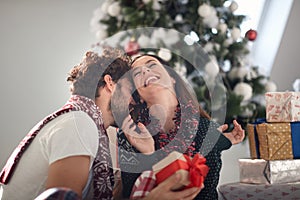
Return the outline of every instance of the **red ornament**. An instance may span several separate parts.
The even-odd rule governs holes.
[[[253,41],[256,39],[257,35],[257,31],[251,29],[247,31],[245,35],[245,36],[248,40]]]
[[[135,40],[134,38],[132,39],[131,39],[125,47],[125,52],[130,56],[137,54],[139,52],[140,46]]]

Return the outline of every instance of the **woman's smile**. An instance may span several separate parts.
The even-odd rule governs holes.
[[[151,84],[154,83],[158,82],[159,80],[159,76],[152,75],[148,77],[147,77],[144,82],[144,87],[146,87]]]

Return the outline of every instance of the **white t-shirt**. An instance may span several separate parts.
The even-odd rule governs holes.
[[[98,132],[97,127],[93,120],[88,115],[88,114],[82,111],[72,111],[61,115],[49,122],[39,133],[22,156],[11,179],[7,185],[2,185],[3,195],[1,199],[1,189],[0,192],[0,199],[5,200],[32,200],[45,190],[45,185],[47,178],[48,166],[55,161],[71,156],[84,155],[90,156],[90,169],[97,153],[98,145]]]

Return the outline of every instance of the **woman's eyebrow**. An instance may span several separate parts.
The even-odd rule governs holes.
[[[156,62],[156,60],[152,59],[149,60],[144,63],[147,64],[151,62]]]

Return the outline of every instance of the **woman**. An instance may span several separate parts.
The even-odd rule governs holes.
[[[164,67],[160,59],[151,55],[143,55],[133,60],[132,65],[131,78],[136,89],[133,93],[132,97],[134,101],[130,106],[130,111],[131,117],[127,117],[124,122],[122,128],[124,132],[120,131],[118,135],[119,151],[119,162],[122,173],[123,197],[128,199],[135,181],[139,176],[142,171],[151,169],[152,165],[162,159],[170,152],[175,150],[186,154],[192,156],[198,152],[205,156],[210,170],[204,182],[204,187],[195,199],[217,199],[217,192],[216,188],[218,184],[219,174],[221,167],[221,152],[226,149],[230,148],[232,144],[240,143],[244,137],[244,132],[238,123],[234,121],[235,128],[231,133],[227,133],[227,138],[217,129],[227,129],[226,125],[220,126],[209,119],[208,115],[204,111],[199,108],[197,100],[188,89],[186,85],[178,75],[173,70]],[[137,138],[141,133],[136,133],[140,129],[143,134],[147,134],[147,129],[153,137],[154,141],[154,147],[148,138]],[[139,129],[136,129],[135,123],[138,123]]]

